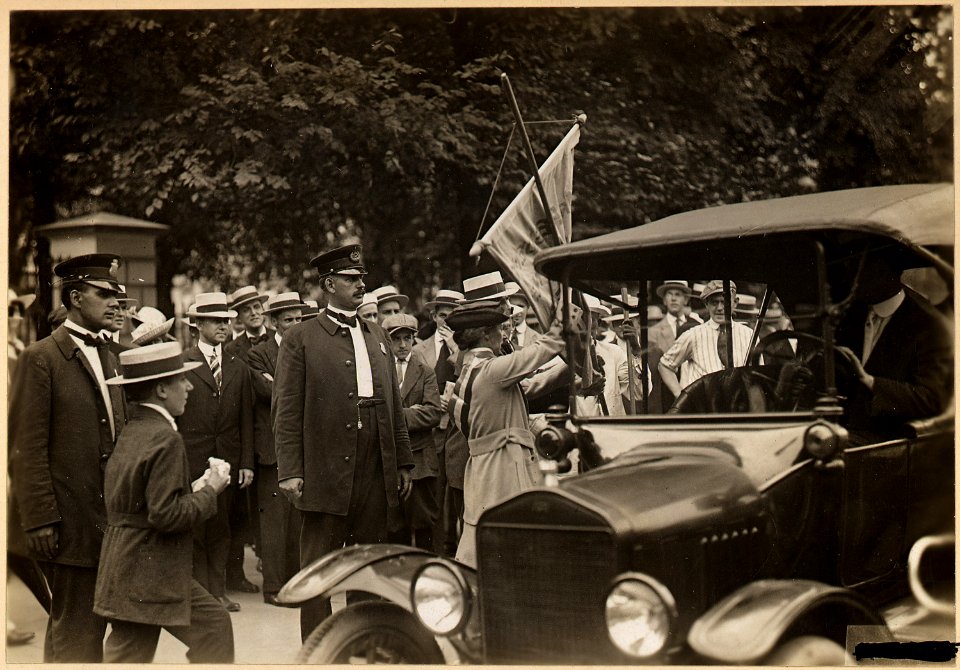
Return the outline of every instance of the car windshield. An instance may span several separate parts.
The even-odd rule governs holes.
[[[774,286],[750,277],[727,277],[730,301],[724,300],[724,280],[713,278],[666,278],[621,282],[592,279],[574,283],[588,296],[583,303],[591,308],[593,370],[582,370],[594,386],[579,393],[575,413],[580,416],[613,416],[635,414],[758,414],[808,412],[824,389],[822,345],[818,338],[817,305],[794,301],[787,308]],[[727,310],[732,308],[732,322],[727,317]]]

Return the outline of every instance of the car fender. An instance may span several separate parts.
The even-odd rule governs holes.
[[[318,596],[330,597],[338,594],[352,592],[366,592],[400,606],[414,618],[410,596],[411,582],[417,570],[426,563],[441,559],[457,568],[475,594],[477,590],[475,569],[441,557],[429,551],[403,545],[377,544],[373,545],[355,545],[332,552],[318,559],[293,576],[278,593],[277,599],[284,606],[296,607]],[[448,663],[471,662],[470,647],[463,645],[459,639],[433,636]]]
[[[699,655],[725,664],[745,664],[758,662],[773,650],[787,632],[799,624],[811,623],[819,635],[832,638],[842,646],[846,643],[845,625],[876,626],[883,637],[890,635],[882,616],[860,595],[850,590],[809,580],[760,580],[743,586],[718,602],[695,621],[688,634],[688,644]]]

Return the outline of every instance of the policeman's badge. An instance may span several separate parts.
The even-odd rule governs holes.
[[[359,263],[361,259],[361,254],[359,250],[355,249],[355,250],[351,251],[349,256],[350,260],[354,263]]]
[[[382,343],[383,342],[379,343],[380,348],[383,354],[383,355],[387,355],[387,352],[384,344]]]

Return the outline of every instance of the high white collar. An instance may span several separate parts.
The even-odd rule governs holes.
[[[198,347],[205,357],[209,359],[211,356],[215,355],[219,358],[221,354],[221,345],[211,345],[206,343],[202,341],[198,341]]]
[[[174,430],[178,430],[176,422],[174,418],[167,409],[159,405],[151,403],[139,403],[142,407],[146,407],[154,410],[161,414],[170,424]]]

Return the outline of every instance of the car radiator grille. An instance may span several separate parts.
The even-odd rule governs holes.
[[[479,560],[480,589],[483,594],[481,618],[486,661],[493,662],[562,663],[566,664],[593,663],[611,660],[613,649],[608,639],[604,621],[605,598],[615,571],[616,558],[611,534],[605,529],[487,525],[479,529],[478,545],[481,549]]]

